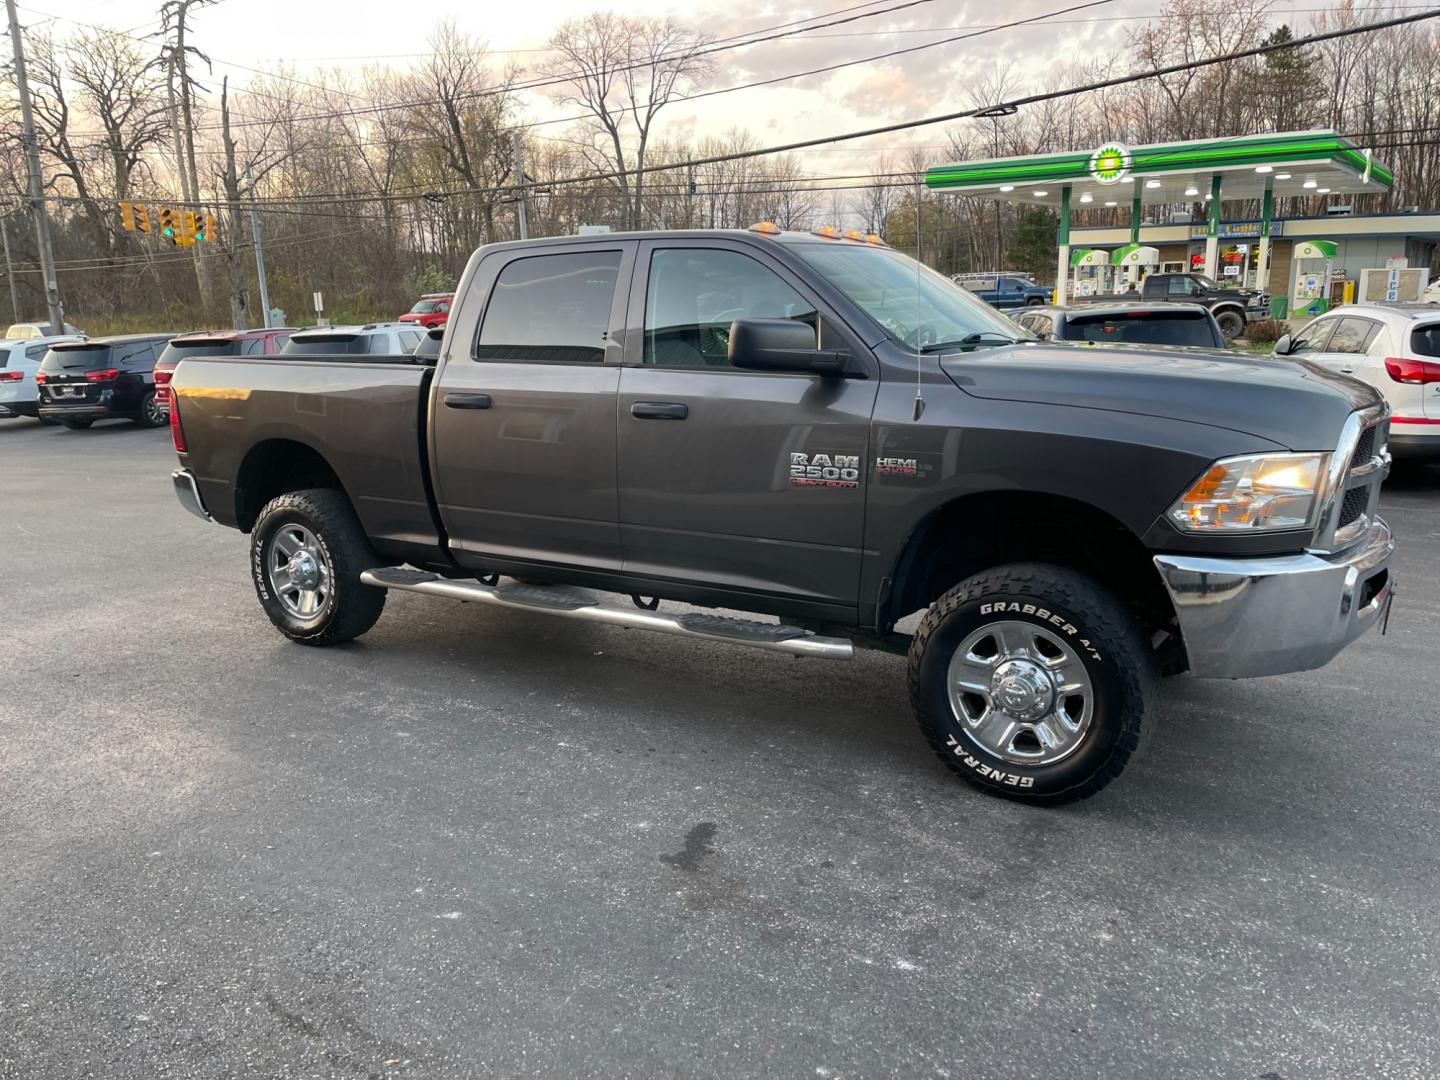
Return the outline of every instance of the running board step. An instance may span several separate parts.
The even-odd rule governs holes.
[[[586,594],[572,590],[515,583],[489,586],[473,581],[449,579],[429,572],[400,567],[365,570],[360,577],[364,584],[499,606],[533,611],[679,636],[696,637],[755,647],[794,655],[847,660],[853,656],[853,644],[846,639],[816,636],[798,627],[697,613],[688,613],[674,616],[637,609],[608,608]]]

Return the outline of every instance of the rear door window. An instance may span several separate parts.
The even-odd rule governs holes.
[[[418,345],[420,340],[420,336],[417,332],[404,330],[397,332],[404,352],[413,352]]]
[[[1332,353],[1360,354],[1366,351],[1370,342],[1380,330],[1380,324],[1371,320],[1354,317],[1346,317],[1340,320],[1324,351]]]
[[[485,310],[474,358],[481,361],[521,361],[551,363],[602,363],[622,257],[619,250],[597,250],[517,258],[506,265],[499,274]]]

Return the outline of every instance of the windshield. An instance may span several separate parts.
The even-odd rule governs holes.
[[[436,312],[439,305],[444,301],[436,300],[421,300],[412,307],[411,313],[418,314],[428,314]]]
[[[892,339],[915,350],[941,343],[956,343],[975,335],[983,335],[984,340],[971,343],[992,345],[1003,340],[1032,339],[1030,333],[952,281],[892,249],[833,243],[795,244],[795,253],[876,321]]]

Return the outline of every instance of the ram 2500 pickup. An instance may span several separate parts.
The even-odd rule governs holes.
[[[858,645],[907,653],[909,695],[925,738],[955,772],[993,793],[1046,804],[1088,796],[1121,772],[1149,727],[1160,673],[1236,678],[1317,668],[1384,617],[1392,595],[1390,530],[1375,512],[1387,465],[1385,404],[1372,388],[1297,362],[1042,344],[957,286],[880,244],[758,227],[751,231],[612,234],[492,244],[470,258],[436,359],[395,356],[212,357],[183,360],[174,376],[175,491],[189,511],[251,534],[251,576],[263,610],[286,637],[316,646],[342,642],[368,631],[397,590],[754,647],[800,657],[847,658]],[[777,621],[740,618],[695,607],[779,616]],[[922,612],[913,634],[894,628]]]

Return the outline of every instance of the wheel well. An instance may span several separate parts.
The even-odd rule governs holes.
[[[911,534],[895,566],[888,602],[883,607],[879,620],[886,628],[905,616],[927,607],[953,585],[976,573],[1004,563],[1043,562],[1066,566],[1094,577],[1131,605],[1148,635],[1160,630],[1179,636],[1174,609],[1148,549],[1128,528],[1106,513],[1086,503],[1064,497],[1034,493],[996,492],[967,496],[943,505],[921,522]]]
[[[284,439],[274,439],[259,443],[247,453],[238,472],[235,489],[236,518],[239,528],[247,532],[252,528],[262,508],[272,499],[287,492],[311,488],[331,488],[343,490],[337,474],[321,454],[303,443]]]

